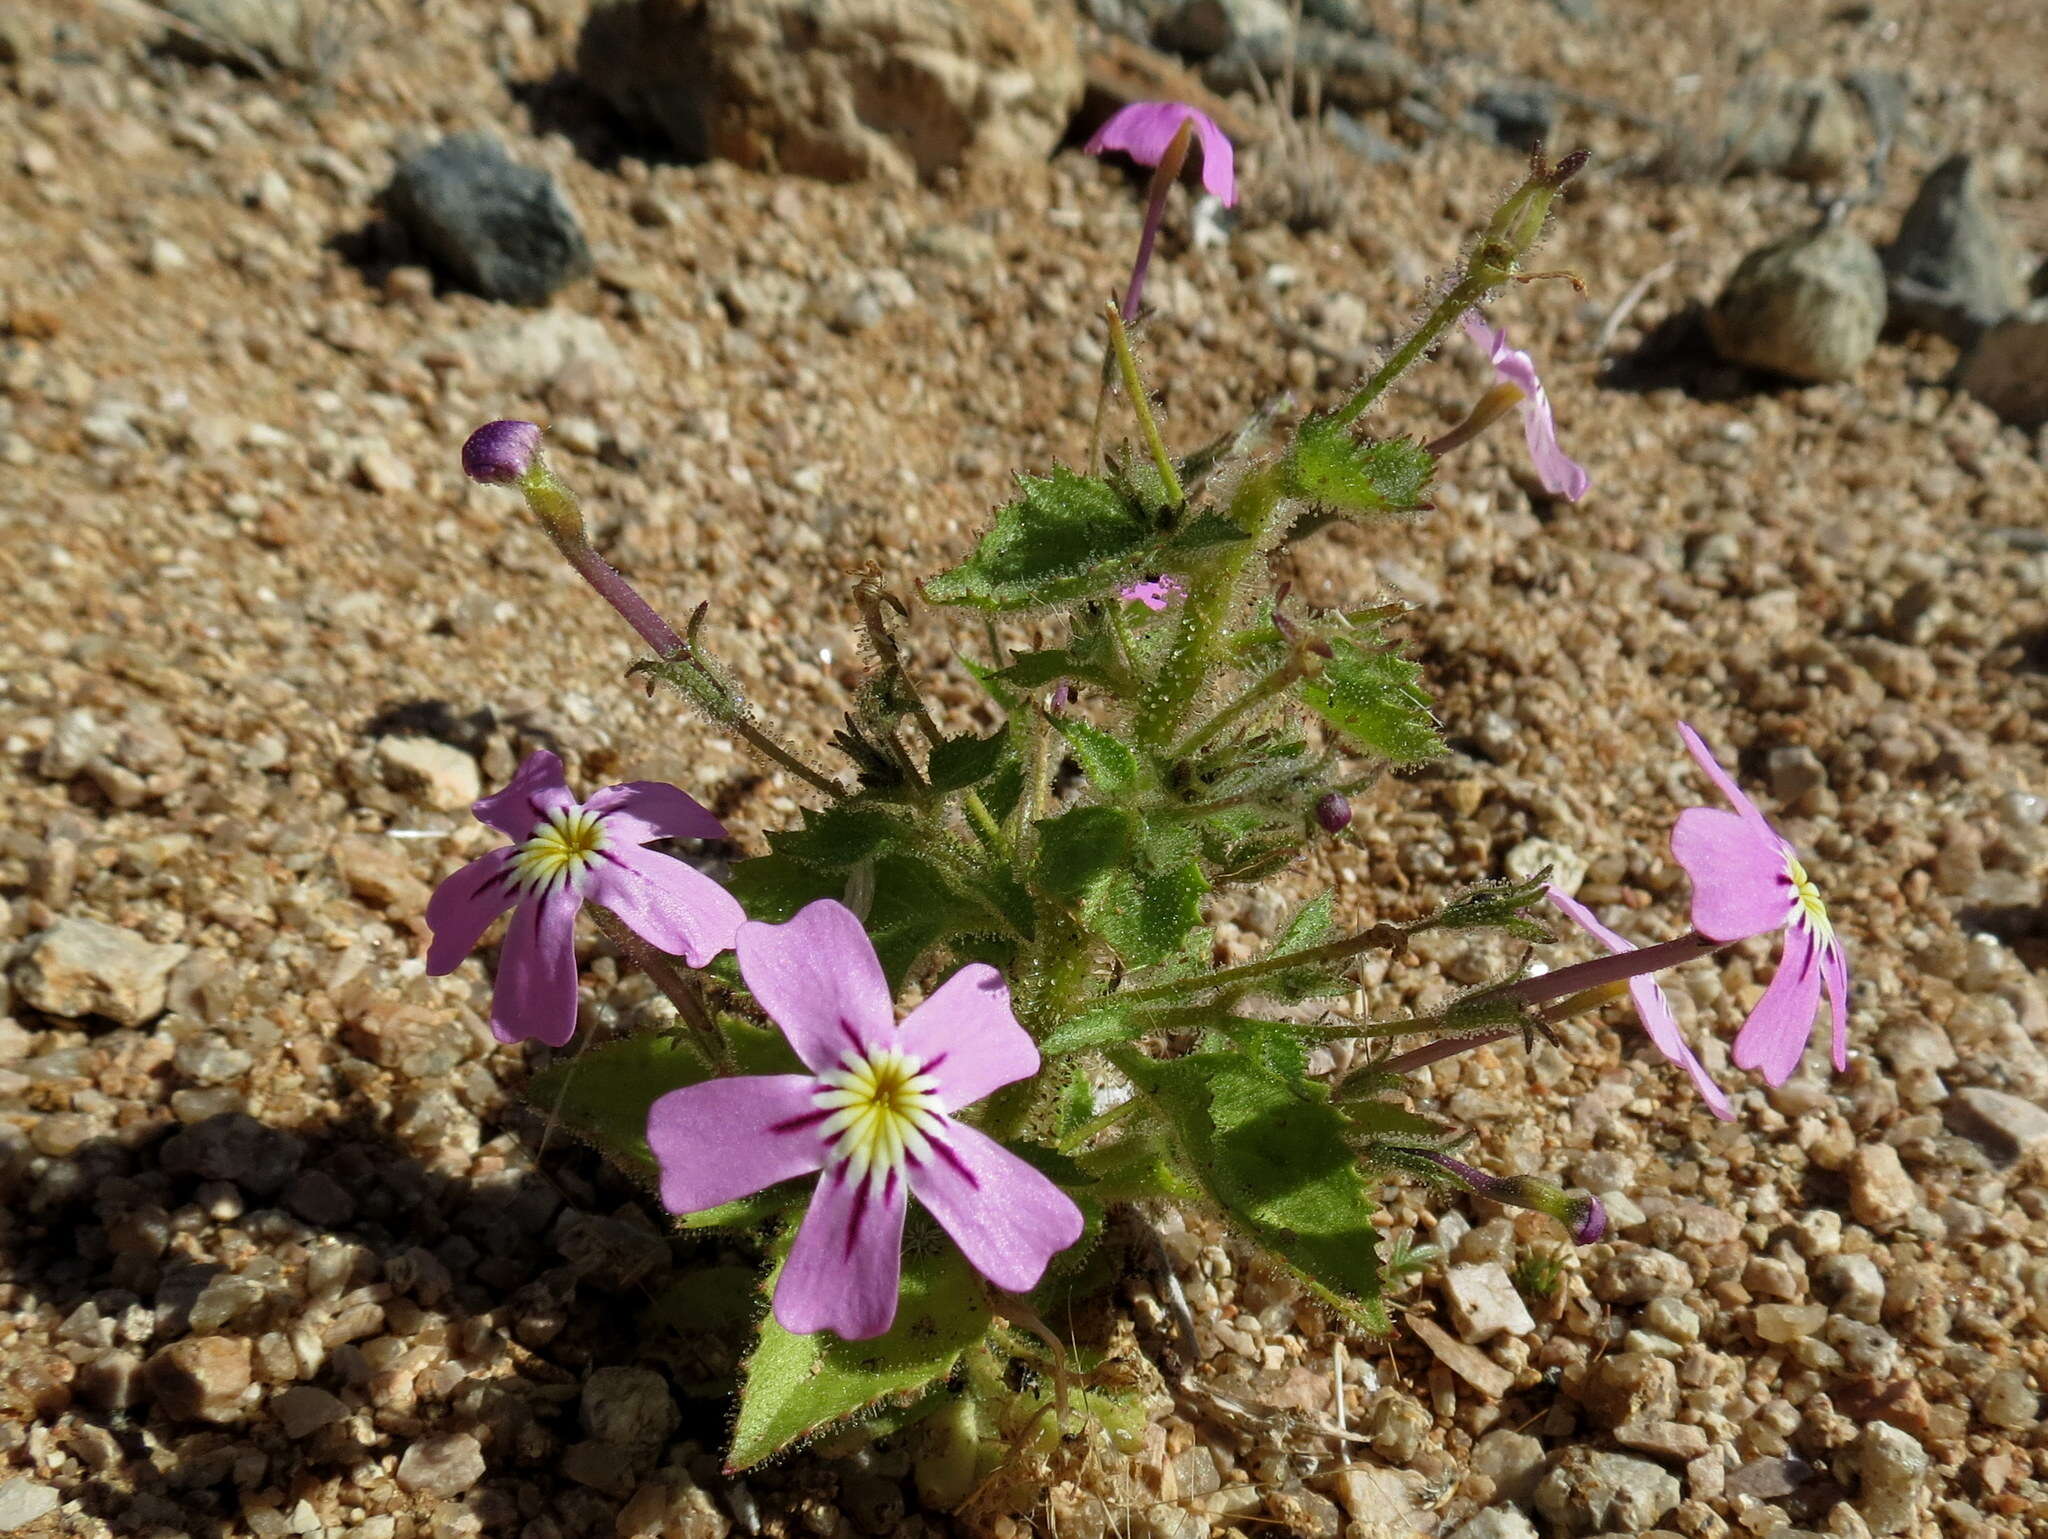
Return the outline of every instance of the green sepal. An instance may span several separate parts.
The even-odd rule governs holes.
[[[1362,443],[1332,417],[1317,415],[1302,422],[1286,462],[1289,493],[1321,508],[1352,517],[1374,517],[1420,511],[1437,462],[1419,442],[1404,438]]]
[[[1452,929],[1494,928],[1535,943],[1549,943],[1555,939],[1551,931],[1522,912],[1543,899],[1549,873],[1547,869],[1524,881],[1505,880],[1478,886],[1460,895],[1429,920],[1425,928]]]
[[[1065,679],[1114,688],[1115,682],[1108,671],[1086,659],[1077,648],[1029,651],[1016,655],[1008,665],[992,675],[996,680],[1023,690],[1035,690]]]
[[[995,611],[1025,609],[1102,594],[1130,575],[1131,563],[1152,541],[1152,521],[1138,501],[1099,478],[1085,477],[1059,466],[1049,477],[1020,477],[1021,496],[997,511],[992,525],[968,560],[924,584],[925,597],[939,604],[964,604]]]
[[[1248,543],[1253,537],[1233,521],[1215,512],[1204,512],[1191,520],[1162,543],[1158,552],[1158,563],[1165,570],[1186,570],[1192,559],[1196,564],[1227,546]]]
[[[1420,686],[1421,668],[1393,652],[1340,637],[1331,640],[1332,655],[1318,673],[1296,686],[1300,701],[1357,750],[1403,766],[1424,763],[1439,757],[1445,748],[1431,711],[1428,696]]]
[[[1069,1073],[1055,1101],[1053,1119],[1053,1135],[1056,1140],[1063,1140],[1091,1120],[1095,1113],[1095,1088],[1087,1066],[1076,1066]]]
[[[836,1424],[888,1407],[914,1404],[932,1385],[951,1374],[963,1351],[983,1338],[993,1319],[985,1286],[950,1241],[929,1250],[905,1249],[898,1311],[889,1332],[870,1340],[849,1342],[825,1332],[802,1336],[785,1331],[768,1312],[761,1319],[757,1344],[748,1359],[740,1409],[727,1462],[732,1471],[747,1469]],[[771,1296],[782,1271],[785,1244],[764,1287]]]
[[[1009,745],[1009,735],[1005,730],[985,738],[972,734],[946,738],[931,748],[926,767],[926,779],[934,791],[950,792],[976,785],[993,775],[1002,763]]]
[[[1302,1275],[1332,1305],[1371,1331],[1387,1330],[1377,1258],[1372,1193],[1347,1138],[1349,1125],[1318,1084],[1294,1080],[1245,1055],[1202,1053],[1170,1061],[1152,1060],[1129,1048],[1111,1052],[1112,1062],[1163,1111],[1195,1174],[1232,1221]]]
[[[759,1233],[793,1206],[800,1205],[809,1192],[809,1177],[800,1182],[779,1183],[762,1191],[707,1209],[674,1217],[675,1226],[686,1231],[721,1229],[744,1233]]]
[[[608,1159],[628,1173],[652,1181],[659,1171],[646,1139],[647,1114],[654,1101],[667,1092],[706,1081],[713,1076],[713,1066],[695,1043],[677,1034],[647,1033],[580,1050],[540,1071],[527,1085],[527,1099],[540,1115],[557,1119],[562,1127],[594,1144]]]
[[[1063,1021],[1052,1029],[1039,1045],[1041,1053],[1048,1058],[1134,1040],[1150,1030],[1138,1013],[1111,1003],[1099,1004]]]

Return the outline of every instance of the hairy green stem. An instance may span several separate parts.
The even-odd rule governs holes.
[[[1185,505],[1185,494],[1151,408],[1148,394],[1139,373],[1123,318],[1113,304],[1106,309],[1111,343],[1125,391],[1171,504],[1177,508]]]
[[[1096,1136],[1116,1125],[1142,1104],[1141,1098],[1134,1093],[1130,1099],[1121,1102],[1094,1116],[1060,1141],[1058,1147],[1060,1152],[1070,1154],[1084,1146]]]
[[[1250,473],[1239,484],[1227,508],[1227,515],[1249,538],[1213,560],[1206,570],[1192,577],[1190,593],[1182,605],[1179,629],[1157,679],[1142,699],[1133,727],[1140,744],[1158,751],[1171,742],[1210,675],[1237,597],[1238,586],[1254,553],[1263,548],[1282,500],[1285,471],[1278,463]]]
[[[1480,301],[1492,285],[1466,276],[1459,281],[1423,322],[1332,417],[1337,426],[1347,427],[1355,423],[1402,374],[1429,352],[1462,315]]]
[[[1170,751],[1169,757],[1174,760],[1184,760],[1247,715],[1291,686],[1305,671],[1297,653],[1290,656],[1287,662],[1258,681],[1204,724],[1192,732]]]
[[[676,1008],[680,1017],[692,1027],[716,1035],[716,1027],[702,994],[698,981],[679,972],[671,959],[629,929],[616,915],[598,904],[585,904],[601,932],[627,960],[645,974]]]
[[[1374,949],[1392,950],[1428,926],[1428,921],[1408,925],[1381,923],[1350,937],[1303,950],[1117,994],[1114,999],[1123,1004],[1141,1003],[1155,999],[1169,999],[1190,993],[1248,983],[1281,971],[1342,961]]]

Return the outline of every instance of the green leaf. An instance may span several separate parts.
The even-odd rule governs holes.
[[[1294,1003],[1353,992],[1356,986],[1350,976],[1348,962],[1335,965],[1310,963],[1259,979],[1253,990],[1262,996]],[[1327,891],[1303,905],[1265,954],[1266,959],[1279,958],[1319,946],[1335,937],[1334,892]]]
[[[1336,1306],[1369,1329],[1385,1330],[1371,1192],[1346,1137],[1347,1121],[1316,1085],[1296,1081],[1244,1055],[1203,1053],[1161,1063],[1126,1048],[1110,1054],[1117,1066],[1162,1109],[1193,1169],[1215,1200],[1237,1224],[1303,1275]]]
[[[646,1121],[651,1104],[662,1094],[712,1078],[712,1067],[694,1043],[683,1037],[649,1033],[585,1049],[550,1065],[530,1080],[526,1094],[531,1105],[544,1117],[558,1118],[562,1126],[595,1144],[606,1156],[625,1170],[651,1180],[659,1173],[646,1139]]]
[[[842,870],[879,851],[886,843],[904,840],[910,832],[898,817],[874,807],[854,804],[804,810],[804,828],[776,833],[769,838],[774,851],[809,865]]]
[[[1301,1037],[1281,1023],[1244,1017],[1236,1017],[1216,1023],[1212,1030],[1215,1036],[1223,1038],[1265,1068],[1292,1082],[1301,1082],[1307,1079],[1307,1048]]]
[[[1010,742],[1007,731],[999,731],[986,738],[969,734],[944,739],[932,748],[927,760],[926,777],[933,789],[942,792],[958,790],[975,785],[992,775],[1001,763]]]
[[[1084,899],[1128,861],[1137,830],[1136,819],[1119,809],[1097,805],[1077,808],[1036,824],[1039,837],[1033,866],[1033,880],[1051,896],[1071,901]]]
[[[805,905],[821,898],[843,898],[846,885],[845,873],[803,863],[786,854],[773,853],[736,862],[726,885],[750,918],[768,923],[784,923]]]
[[[1056,1140],[1063,1140],[1090,1120],[1095,1115],[1095,1091],[1090,1073],[1085,1066],[1077,1066],[1071,1071],[1056,1100],[1054,1111],[1054,1135]]]
[[[677,1227],[686,1231],[729,1230],[744,1233],[761,1233],[779,1216],[794,1206],[800,1205],[808,1195],[809,1185],[807,1177],[802,1183],[795,1181],[779,1183],[760,1192],[693,1213],[673,1216]]]
[[[1103,1004],[1069,1018],[1053,1028],[1039,1045],[1043,1056],[1052,1057],[1132,1040],[1143,1035],[1150,1029],[1135,1012],[1112,1004]]]
[[[1332,641],[1333,655],[1319,674],[1300,683],[1298,694],[1307,707],[1341,735],[1354,749],[1403,765],[1424,763],[1440,756],[1444,750],[1426,695],[1420,686],[1421,669],[1390,650],[1362,646],[1339,637]]]
[[[1136,788],[1140,767],[1136,753],[1116,737],[1083,721],[1065,717],[1054,717],[1054,724],[1068,743],[1088,780],[1106,800],[1121,800]]]
[[[1325,509],[1355,517],[1372,517],[1420,510],[1437,462],[1421,444],[1406,438],[1360,443],[1331,417],[1313,416],[1302,423],[1288,458],[1288,477],[1292,494]]]
[[[892,987],[899,986],[931,947],[958,930],[966,920],[985,925],[987,917],[964,902],[931,864],[910,852],[889,851],[867,861],[873,880],[864,923]],[[848,883],[846,870],[814,866],[779,852],[737,863],[728,885],[751,918],[770,923],[784,923],[806,904],[825,897],[844,901]],[[807,840],[808,833],[771,838]],[[846,825],[827,824],[837,834]]]
[[[1160,548],[1159,556],[1161,567],[1184,569],[1189,558],[1203,558],[1226,546],[1247,543],[1252,537],[1235,522],[1214,512],[1204,512],[1175,532]]]
[[[955,1247],[945,1242],[930,1254],[908,1249],[903,1258],[901,1297],[895,1322],[886,1334],[868,1341],[846,1342],[826,1332],[800,1337],[783,1329],[770,1313],[762,1318],[757,1345],[750,1357],[727,1465],[734,1470],[746,1469],[835,1424],[888,1405],[905,1406],[951,1372],[963,1351],[985,1336],[992,1318],[986,1289]],[[782,1269],[779,1259],[767,1285],[771,1294]]]
[[[1161,870],[1120,869],[1109,874],[1084,901],[1081,915],[1090,928],[1109,942],[1129,965],[1143,968],[1178,954],[1189,931],[1201,922],[1201,902],[1210,885],[1198,861],[1188,860]]]
[[[1055,649],[1034,651],[1017,654],[1009,665],[997,672],[994,676],[1004,682],[1026,690],[1037,689],[1064,679],[1082,678],[1088,679],[1093,670],[1078,661],[1069,649]],[[1091,682],[1105,682],[1093,678]]]
[[[997,511],[993,525],[966,562],[926,582],[924,592],[932,602],[971,605],[990,610],[1025,609],[1100,593],[1128,574],[1130,563],[1151,541],[1152,527],[1142,507],[1101,479],[1084,477],[1060,466],[1048,477],[1020,477],[1021,497]]]

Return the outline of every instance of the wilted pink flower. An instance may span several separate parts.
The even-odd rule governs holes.
[[[1117,590],[1118,597],[1123,601],[1140,603],[1154,612],[1164,611],[1172,602],[1186,594],[1187,587],[1178,577],[1168,574],[1156,578],[1133,582]]]
[[[1759,812],[1693,729],[1681,722],[1679,730],[1690,755],[1736,810],[1695,807],[1682,812],[1671,835],[1672,852],[1693,883],[1692,924],[1699,933],[1722,945],[1782,929],[1786,937],[1778,969],[1735,1040],[1731,1057],[1740,1068],[1760,1070],[1769,1084],[1780,1084],[1793,1075],[1809,1041],[1824,986],[1832,1019],[1832,1061],[1837,1072],[1847,1069],[1847,974],[1845,955],[1820,896],[1794,849]]]
[[[1084,1218],[1072,1200],[1033,1166],[952,1114],[1038,1069],[1041,1055],[1012,1012],[1007,987],[997,970],[979,962],[962,967],[898,1024],[872,942],[852,911],[828,898],[808,905],[785,924],[743,923],[736,944],[741,977],[810,1072],[717,1079],[665,1093],[650,1109],[646,1136],[660,1166],[660,1195],[671,1212],[698,1212],[811,1172],[823,1172],[782,1270],[772,1305],[776,1321],[795,1334],[830,1330],[851,1341],[886,1333],[897,1312],[906,1199],[913,1192],[979,1272],[1001,1290],[1021,1293],[1037,1285],[1051,1257],[1080,1238]]]
[[[1626,980],[1642,1026],[1662,1056],[1686,1072],[1714,1115],[1723,1120],[1733,1120],[1733,1110],[1727,1098],[1686,1043],[1664,992],[1652,976],[1642,975]],[[1615,955],[1634,952],[1637,948],[1601,923],[1588,909],[1553,884],[1545,890],[1550,902]]]
[[[1085,152],[1094,156],[1117,150],[1143,165],[1158,166],[1184,122],[1191,122],[1202,150],[1202,181],[1205,189],[1227,206],[1236,203],[1233,144],[1211,117],[1186,104],[1170,101],[1136,102],[1117,110],[1085,144]]]
[[[1584,468],[1564,453],[1558,444],[1553,412],[1530,354],[1508,347],[1506,330],[1488,327],[1476,310],[1466,312],[1464,326],[1468,336],[1488,354],[1489,360],[1502,381],[1518,390],[1524,398],[1523,422],[1530,455],[1541,484],[1553,495],[1575,502],[1586,493],[1591,480]]]
[[[732,944],[745,913],[720,884],[679,860],[641,848],[657,838],[722,838],[726,830],[711,813],[675,786],[645,781],[608,786],[579,805],[568,789],[560,758],[544,749],[530,755],[504,789],[473,804],[474,816],[516,841],[472,862],[439,884],[425,915],[434,933],[426,970],[437,975],[453,971],[499,915],[517,908],[502,945],[492,1008],[492,1028],[502,1042],[537,1039],[556,1047],[568,1042],[576,1026],[578,973],[574,948],[574,918],[585,900],[599,904],[653,946],[700,968]]]

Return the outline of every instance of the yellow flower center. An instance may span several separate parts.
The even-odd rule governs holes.
[[[832,1158],[848,1163],[854,1180],[870,1178],[878,1182],[900,1167],[906,1156],[922,1160],[930,1154],[928,1135],[938,1131],[943,1110],[937,1096],[937,1081],[924,1072],[923,1061],[895,1049],[883,1049],[865,1056],[849,1051],[839,1069],[818,1075],[822,1088],[815,1094],[815,1104],[833,1113],[820,1127],[821,1136],[833,1140]]]
[[[553,816],[520,845],[513,866],[516,881],[522,886],[541,892],[581,874],[607,842],[600,816],[578,808]]]
[[[1788,852],[1786,859],[1787,874],[1793,885],[1795,901],[1809,925],[1823,941],[1832,941],[1832,927],[1826,906],[1813,882],[1798,858]]]

